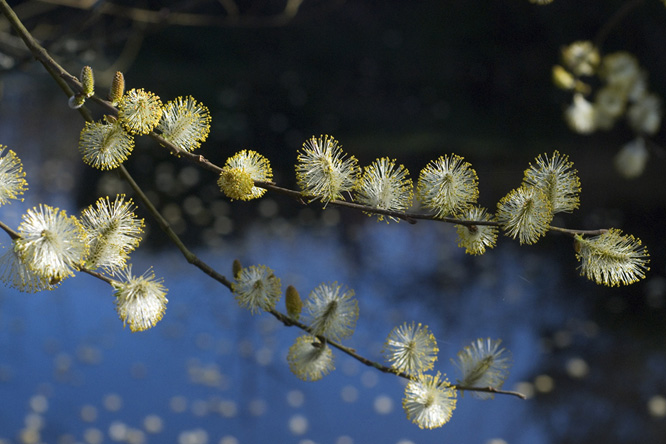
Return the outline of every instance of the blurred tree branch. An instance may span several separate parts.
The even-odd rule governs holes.
[[[298,14],[306,0],[288,0],[279,2],[284,4],[279,12],[260,14],[244,12],[236,0],[227,0],[192,2],[178,2],[168,7],[164,7],[158,10],[126,5],[104,0],[37,0],[40,2],[72,8],[94,11],[98,14],[108,15],[125,18],[135,22],[151,24],[197,27],[233,26],[242,27],[264,27],[283,26],[291,22],[299,15],[310,16],[319,14],[342,5],[347,0],[329,0],[310,2],[314,5],[306,13]],[[209,6],[220,3],[224,11],[224,15],[215,14]],[[200,12],[183,12],[182,10],[191,8],[198,5]],[[272,6],[277,2],[269,2]]]
[[[59,59],[76,59],[76,65],[92,64],[91,57],[95,58],[96,76],[99,85],[109,85],[115,72],[128,70],[140,52],[145,36],[157,27],[173,26],[190,27],[280,27],[298,21],[304,21],[327,13],[341,6],[347,0],[239,0],[172,0],[159,9],[151,9],[130,1],[88,0],[30,0],[16,5],[15,10],[29,29],[31,34],[52,54]],[[0,21],[0,69],[11,69],[30,60],[31,56],[16,36],[12,34],[7,20]]]

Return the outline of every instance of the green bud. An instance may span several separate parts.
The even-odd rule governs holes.
[[[86,65],[82,69],[80,77],[80,82],[81,80],[83,90],[82,92],[86,98],[92,97],[94,94],[94,80],[93,71],[91,67]]]
[[[114,76],[108,97],[111,102],[113,106],[117,106],[124,94],[125,86],[124,77],[122,73],[118,71]]]
[[[290,317],[298,321],[302,310],[303,304],[299,294],[295,287],[291,285],[289,285],[286,290],[286,296],[285,300],[287,312]]]
[[[232,272],[234,279],[237,279],[240,272],[241,272],[242,268],[242,266],[239,260],[237,259],[236,258],[233,262],[232,267]]]

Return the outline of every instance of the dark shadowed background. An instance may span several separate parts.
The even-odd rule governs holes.
[[[139,273],[151,265],[169,288],[169,304],[164,319],[150,331],[132,334],[117,320],[109,287],[85,275],[67,280],[53,292],[35,295],[0,289],[0,443],[161,442],[230,444],[263,442],[326,443],[661,443],[666,434],[665,241],[660,227],[665,215],[663,129],[653,139],[650,163],[641,178],[625,181],[614,171],[613,156],[634,136],[622,121],[611,131],[582,136],[571,132],[561,116],[571,97],[551,85],[551,67],[559,61],[559,48],[576,40],[593,39],[620,7],[639,5],[611,30],[603,51],[630,50],[649,74],[650,89],[663,97],[666,92],[666,8],[662,1],[558,0],[541,8],[525,0],[431,1],[373,1],[305,0],[295,18],[278,21],[283,1],[238,1],[239,20],[225,18],[224,2],[97,1],[82,9],[35,1],[15,2],[18,16],[64,67],[76,75],[86,63],[94,68],[102,96],[114,71],[123,70],[129,88],[145,88],[167,101],[188,94],[210,107],[212,132],[199,152],[219,165],[240,149],[254,149],[271,159],[276,183],[293,188],[296,151],[311,135],[331,134],[365,166],[381,155],[405,164],[415,178],[427,162],[449,152],[464,156],[479,173],[481,205],[494,209],[498,200],[521,181],[523,171],[536,155],[558,149],[574,162],[582,182],[581,209],[556,218],[557,226],[588,229],[615,226],[642,239],[653,257],[648,278],[627,288],[599,288],[578,275],[571,239],[554,235],[526,248],[505,237],[485,256],[471,258],[456,246],[454,227],[432,222],[384,224],[351,210],[302,205],[271,193],[256,203],[230,202],[218,192],[214,176],[167,153],[143,137],[126,165],[189,246],[227,276],[233,259],[272,267],[285,287],[293,283],[304,295],[321,282],[339,281],[355,289],[360,304],[359,328],[347,344],[377,361],[385,337],[395,325],[412,320],[430,325],[439,342],[440,358],[436,368],[457,378],[449,359],[476,337],[502,338],[515,363],[505,387],[530,394],[528,401],[505,397],[483,402],[465,394],[450,423],[438,430],[422,431],[406,420],[400,404],[404,384],[336,353],[336,371],[317,383],[303,383],[290,373],[284,356],[299,332],[284,328],[266,314],[253,316],[237,307],[230,293],[187,264],[148,217],[145,241],[132,262]],[[91,170],[81,162],[76,145],[83,122],[39,64],[25,54],[1,19],[0,140],[22,158],[30,187],[25,201],[0,208],[0,219],[16,227],[24,210],[43,202],[74,213],[106,194],[131,193],[115,173]],[[225,22],[214,26],[179,26],[168,21],[182,11]],[[155,23],[127,19],[131,7],[160,12]],[[125,5],[113,14],[108,5]]]

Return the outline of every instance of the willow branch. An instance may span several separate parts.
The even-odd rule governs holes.
[[[353,349],[345,346],[322,335],[315,335],[319,340],[339,350],[367,366],[374,368],[384,373],[392,374],[410,380],[417,380],[414,376],[371,360],[359,354]],[[515,396],[526,400],[526,396],[520,392],[503,390],[492,387],[471,387],[459,385],[452,385],[452,388],[461,391],[474,391]],[[286,326],[295,326],[308,333],[313,333],[310,327],[274,309],[271,309],[267,311]]]
[[[72,92],[67,85],[73,85],[79,93],[82,89],[79,81],[60,66],[32,36],[4,0],[0,0],[0,8],[36,58],[43,64],[70,97]],[[339,200],[330,200],[329,205],[339,206],[374,214],[379,214],[407,221],[412,224],[419,220],[430,220],[469,226],[481,225],[501,227],[497,221],[473,221],[447,217],[437,217],[431,214],[401,212],[379,209],[356,203]],[[176,156],[184,158],[218,174],[222,169],[202,156],[188,152],[172,144],[163,138],[157,133],[151,132],[150,137],[169,150]],[[311,202],[306,202],[301,192],[280,187],[273,183],[255,181],[255,185],[292,198],[305,205]],[[579,234],[594,235],[604,233],[607,229],[589,230],[574,230],[551,226],[550,231],[571,235]],[[109,102],[97,97],[92,97],[95,101],[103,106],[109,115],[117,115],[117,110]],[[193,260],[193,254],[182,245],[181,251],[189,261]],[[87,121],[92,121],[90,115],[85,108],[81,108]],[[168,225],[161,215],[157,220],[161,227]],[[177,236],[169,228],[168,237]],[[643,0],[639,0],[632,3],[639,3]]]
[[[81,265],[74,267],[79,271],[83,272],[92,276],[107,283],[113,287],[117,282],[105,275],[96,271],[89,269]],[[21,238],[20,234],[9,227],[4,222],[0,221],[0,229],[4,230],[12,239],[14,241]]]
[[[597,236],[606,233],[608,229],[584,230],[574,229],[568,229],[554,226],[550,226],[549,231],[556,232],[568,235],[572,237],[578,235]]]
[[[497,389],[493,387],[469,387],[456,384],[451,386],[457,390],[464,391],[472,391],[506,395],[515,396],[524,400],[528,397],[522,393],[516,391],[512,391]]]
[[[112,285],[116,282],[108,277],[102,274],[92,270],[88,269],[83,266],[77,266],[76,269],[82,272],[84,272],[101,280],[111,285]],[[14,241],[21,238],[21,236],[18,232],[14,230],[4,223],[5,222],[0,221],[0,229],[4,230],[10,237]]]
[[[342,207],[373,214],[378,214],[406,221],[413,225],[419,220],[426,220],[468,226],[492,226],[502,228],[501,224],[497,221],[475,220],[468,220],[450,217],[439,217],[433,214],[403,212],[381,209],[357,203],[334,199],[329,201],[327,205]],[[221,172],[222,168],[208,160],[202,155],[191,153],[173,144],[158,133],[152,132],[148,135],[159,144],[167,149],[177,157],[185,159],[217,174]],[[302,192],[279,186],[272,182],[254,181],[255,186],[266,189],[274,193],[288,197],[306,206],[316,201],[315,197],[304,196]],[[598,235],[609,230],[604,228],[593,230],[570,229],[554,226],[549,226],[550,231],[569,235],[573,237],[577,234],[588,235]],[[100,101],[106,106],[117,114],[117,110],[107,101]]]
[[[415,224],[419,220],[424,220],[468,226],[492,226],[502,228],[501,224],[497,221],[475,220],[468,220],[450,217],[438,217],[433,214],[406,212],[401,212],[376,208],[361,204],[340,200],[330,200],[327,205],[342,207],[373,214],[379,214],[407,221],[411,224]],[[197,164],[208,170],[219,174],[223,169],[207,160],[204,156],[190,153],[170,143],[158,134],[153,132],[149,135],[161,145],[167,148],[172,154]],[[304,205],[308,205],[316,201],[316,198],[309,198],[299,191],[279,186],[272,182],[254,181],[255,186],[266,189],[274,193],[288,197]],[[606,229],[587,230],[577,229],[570,229],[554,226],[550,226],[549,230],[573,236],[577,234],[588,235],[599,235],[609,230]]]
[[[466,226],[491,226],[502,228],[502,225],[498,221],[475,220],[469,220],[450,217],[439,217],[433,214],[406,212],[401,212],[376,208],[361,204],[339,200],[331,200],[326,205],[330,205],[348,208],[368,213],[379,214],[407,221],[413,225],[418,220],[424,220],[447,223]],[[306,200],[307,198],[301,192],[277,186],[276,184],[269,182],[265,182],[255,181],[255,186],[261,187],[281,195],[287,196],[306,206],[317,199]],[[587,230],[562,228],[556,226],[550,226],[549,230],[573,236],[577,234],[590,235],[599,235],[609,230],[606,229]]]
[[[0,10],[8,20],[14,29],[24,42],[33,55],[54,77],[63,90],[67,90],[69,88],[68,84],[73,84],[78,86],[77,91],[81,90],[80,82],[63,69],[48,53],[31,34],[24,26],[18,17],[7,3],[6,0],[0,0]],[[71,96],[71,90],[69,90],[69,96]]]
[[[380,209],[357,203],[334,199],[328,202],[327,205],[342,207],[373,214],[379,214],[406,221],[413,225],[419,220],[426,220],[468,226],[492,226],[502,228],[501,224],[497,221],[475,220],[468,220],[449,217],[438,217],[433,214],[402,212]],[[203,156],[189,152],[173,144],[157,133],[151,131],[150,137],[177,157],[185,159],[217,174],[221,172],[222,168],[214,164]],[[254,181],[255,186],[266,189],[274,193],[288,197],[306,206],[316,201],[316,198],[304,196],[302,192],[279,186],[272,182]],[[549,230],[573,236],[577,234],[590,235],[598,235],[604,233],[607,229],[586,230],[561,228],[556,226],[550,226]],[[103,101],[107,105],[115,111],[109,102]]]
[[[61,67],[33,37],[13,11],[4,0],[0,0],[0,10],[8,19],[16,31],[21,37],[28,48],[54,78],[69,97],[73,94],[68,84],[73,85],[79,93],[83,88],[78,80]],[[196,266],[208,275],[230,289],[232,284],[226,277],[220,274],[190,251],[186,247],[167,222],[144,193],[122,164],[119,168],[122,177],[127,181],[162,229],[185,257],[188,262]],[[117,115],[117,111],[110,103],[99,98],[95,98],[95,101],[101,104],[113,115]],[[82,106],[82,115],[87,122],[93,120],[89,112]]]
[[[231,290],[231,282],[224,276],[211,267],[188,249],[179,237],[173,230],[170,225],[148,198],[126,169],[121,165],[119,169],[121,175],[128,183],[146,207],[158,224],[163,232],[168,236],[170,240],[179,250],[189,263],[195,266],[212,278],[224,285]]]
[[[30,34],[4,0],[0,0],[0,11],[5,15],[37,60],[41,62],[69,97],[73,94],[71,86],[79,93],[83,88],[78,80],[62,68]],[[166,220],[147,197],[122,164],[118,169],[123,177],[128,183],[162,229],[187,260],[208,275],[231,290],[232,286],[230,281],[200,259],[185,246]],[[485,225],[500,226],[496,221],[469,221],[452,218],[437,218],[433,215],[410,213],[404,213],[378,209],[346,201],[334,200],[328,204],[399,218],[414,223],[418,219],[425,219],[465,225]],[[412,376],[383,365],[362,356],[352,349],[322,336],[316,336],[323,342],[327,343],[364,364],[386,373],[390,373],[411,380]],[[222,169],[200,155],[193,154],[176,147],[153,131],[150,135],[153,139],[179,157],[184,157],[218,174]],[[263,187],[279,194],[286,195],[307,205],[302,193],[265,182],[255,182],[256,186]],[[269,312],[286,326],[295,326],[311,334],[310,327],[271,308]],[[456,390],[476,391],[516,396],[525,399],[524,395],[517,392],[499,390],[492,387],[470,387],[454,385]],[[106,109],[109,115],[117,116],[117,110],[108,102],[98,97],[92,99]],[[113,280],[95,271],[80,266],[80,270],[113,285]],[[0,221],[0,229],[5,230],[14,240],[20,235]],[[551,226],[551,231],[557,231],[567,234],[581,233],[581,230],[570,230]],[[289,2],[297,11],[301,1],[294,0]],[[88,121],[93,121],[87,110],[81,114]]]
[[[114,280],[103,274],[93,270],[87,268],[79,265],[78,270],[80,271],[90,275],[96,278],[105,282],[114,287],[117,285],[117,281]]]
[[[13,240],[19,239],[21,237],[20,234],[4,223],[5,222],[0,221],[0,229],[4,230],[10,237]]]

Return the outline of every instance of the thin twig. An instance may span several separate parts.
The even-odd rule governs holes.
[[[554,226],[550,226],[549,231],[557,232],[568,235],[572,237],[578,235],[597,236],[607,232],[608,229],[584,230],[574,229],[568,229]]]
[[[330,340],[324,336],[319,335],[315,336],[323,343],[325,343],[341,351],[367,366],[372,367],[382,372],[392,374],[410,380],[417,380],[414,376],[371,360],[359,354],[353,349],[345,346],[335,341]],[[518,397],[526,400],[526,396],[520,392],[503,390],[492,387],[474,387],[464,386],[456,384],[450,387],[460,391],[473,391],[509,395]],[[274,309],[271,309],[267,311],[286,326],[295,326],[309,333],[313,333],[310,327]]]
[[[119,169],[121,175],[128,183],[146,207],[158,224],[164,233],[168,236],[171,241],[179,250],[190,264],[192,264],[208,275],[231,290],[231,282],[224,276],[219,273],[203,261],[195,254],[188,249],[179,237],[173,230],[170,225],[148,198],[126,169],[121,165]]]
[[[13,240],[19,239],[21,237],[20,234],[5,224],[4,222],[0,221],[0,229],[4,230],[10,237]]]
[[[426,220],[468,226],[492,226],[502,228],[501,224],[497,221],[475,220],[468,220],[450,217],[439,217],[433,214],[402,212],[380,209],[357,203],[334,199],[329,201],[327,205],[349,208],[372,214],[379,214],[406,221],[413,224],[420,220]],[[203,156],[189,152],[173,144],[157,133],[152,132],[148,135],[162,146],[166,148],[175,156],[183,158],[217,174],[221,172],[222,168],[214,164]],[[318,198],[304,196],[302,192],[279,186],[272,182],[254,181],[255,186],[266,189],[274,193],[286,196],[304,205],[308,205],[315,202]],[[577,234],[588,235],[598,235],[604,233],[607,229],[586,230],[576,229],[570,229],[554,226],[549,226],[550,231],[563,233],[572,236]],[[109,102],[101,101],[107,106],[112,108]]]
[[[78,266],[80,267],[77,267],[79,271],[86,273],[96,278],[105,282],[114,287],[119,283],[103,274],[93,270],[86,268],[82,266]]]
[[[74,86],[78,93],[83,89],[78,79],[70,74],[55,61],[48,53],[32,36],[13,11],[4,0],[0,0],[0,10],[8,19],[16,31],[21,37],[28,48],[58,83],[69,98],[73,93],[69,85]],[[123,177],[130,185],[151,213],[162,229],[185,257],[188,262],[196,266],[208,275],[230,289],[232,284],[226,277],[220,274],[187,249],[181,240],[173,231],[168,223],[143,192],[122,164],[118,169]],[[95,101],[101,104],[113,115],[117,115],[117,110],[108,102],[95,96]],[[90,113],[82,106],[82,115],[86,121],[93,121]]]
[[[464,391],[472,391],[489,393],[494,394],[501,394],[506,395],[515,396],[524,400],[528,397],[522,393],[516,391],[512,391],[497,389],[493,387],[472,387],[464,386],[456,384],[451,386],[457,390]]]

